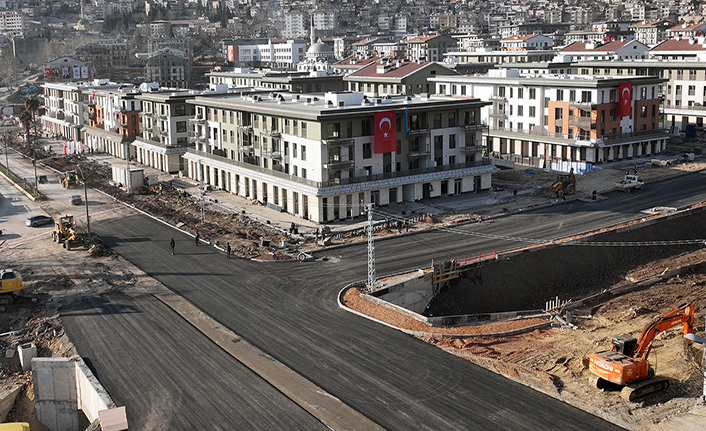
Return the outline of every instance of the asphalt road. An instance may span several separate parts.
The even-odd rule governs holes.
[[[327,262],[265,264],[234,259],[229,261],[210,247],[194,247],[192,239],[146,217],[140,215],[102,222],[92,226],[115,251],[248,341],[388,430],[548,429],[612,429],[613,425],[553,398],[513,382],[399,332],[338,309],[334,298],[345,283],[366,278],[366,246],[353,246],[325,253],[337,259]],[[149,297],[127,299],[121,296],[105,296],[97,306],[92,299],[72,310],[61,310],[66,330],[82,356],[88,356],[99,377],[119,405],[127,405],[132,430],[195,429],[205,417],[217,429],[296,429],[292,423],[299,420],[296,409],[263,384],[248,383],[258,396],[251,399],[241,395],[238,386],[254,377],[233,364],[233,360],[218,354],[218,347],[200,338]],[[509,249],[524,244],[509,238],[550,239],[640,217],[639,211],[656,206],[681,206],[700,201],[706,193],[704,173],[694,173],[658,183],[636,194],[610,194],[607,200],[593,203],[573,202],[446,231],[438,231],[376,242],[377,275],[413,267],[428,266],[431,261],[480,251]],[[169,256],[168,240],[175,237],[177,256]],[[240,414],[231,415],[224,404]],[[305,429],[317,429],[302,421]],[[156,423],[171,425],[160,429]]]

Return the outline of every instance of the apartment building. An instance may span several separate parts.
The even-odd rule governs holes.
[[[515,69],[489,71],[487,76],[466,76],[429,78],[437,86],[437,94],[472,97],[493,102],[481,110],[481,121],[489,125],[488,149],[496,156],[539,167],[566,170],[572,167],[578,171],[583,171],[591,164],[660,153],[666,148],[667,134],[660,125],[660,84],[665,81],[657,77],[645,76],[624,76],[626,77],[534,74],[522,75]]]
[[[182,51],[171,48],[164,48],[147,55],[145,62],[145,78],[147,82],[158,82],[162,87],[183,88],[188,88],[191,78],[191,59]]]
[[[501,51],[525,51],[544,50],[551,49],[554,41],[550,38],[539,34],[530,34],[528,35],[516,35],[505,38],[500,41]]]
[[[182,156],[190,145],[188,140],[194,116],[194,107],[188,102],[196,97],[199,93],[193,90],[186,91],[163,91],[143,92],[135,98],[141,105],[142,110],[139,114],[141,118],[141,134],[137,135],[131,144],[137,162],[165,172],[176,173],[185,169]]]
[[[684,23],[679,25],[672,27],[666,30],[665,34],[667,38],[677,38],[684,39],[695,38],[706,35],[706,23],[698,23],[690,24]]]
[[[439,63],[433,62],[416,62],[386,61],[381,61],[367,65],[343,78],[349,91],[362,92],[367,96],[408,95],[433,92],[433,89],[426,80],[430,77],[445,75],[458,75],[455,71],[451,70]]]
[[[71,83],[50,82],[42,85],[43,89],[44,105],[46,112],[39,118],[44,132],[61,136],[68,140],[78,141],[82,139],[82,129],[86,112],[86,93],[96,89],[119,89],[119,84],[111,83],[106,80],[96,80],[91,82],[77,84]]]
[[[559,50],[558,53],[563,56],[571,56],[572,60],[576,61],[585,60],[609,60],[640,59],[648,57],[649,47],[643,43],[636,40],[629,41],[614,41],[606,43],[596,42],[575,42]]]
[[[283,211],[318,222],[355,217],[363,214],[365,205],[372,203],[385,205],[490,188],[490,175],[495,169],[482,155],[482,127],[476,120],[484,103],[474,99],[442,97],[399,97],[367,99],[359,92],[304,94],[283,93],[242,95],[198,96],[188,102],[194,109],[194,134],[191,140],[195,146],[184,154],[187,176],[246,198],[260,202],[277,211]]]
[[[227,45],[228,59],[230,63],[254,67],[269,67],[285,69],[290,69],[295,68],[297,64],[305,60],[306,56],[306,42],[303,40],[283,40],[269,39],[262,41],[257,40],[249,41],[239,41],[235,43]]]
[[[84,119],[82,130],[82,138],[87,146],[96,151],[102,151],[117,157],[124,158],[129,150],[129,142],[135,138],[140,132],[139,115],[141,108],[141,103],[136,97],[141,93],[138,88],[130,85],[115,85],[109,87],[87,88],[82,89],[82,101],[86,115]]]
[[[22,36],[27,30],[24,13],[9,11],[0,12],[0,33],[10,37],[18,36]]]
[[[630,29],[634,32],[636,40],[646,45],[653,46],[665,39],[667,30],[673,27],[674,23],[666,20],[654,20],[652,21],[641,21],[630,26]]]
[[[301,12],[289,11],[284,14],[284,27],[281,32],[281,37],[289,39],[306,37],[308,33],[306,27],[307,15]]]
[[[456,40],[450,36],[444,35],[427,35],[410,38],[407,45],[407,58],[413,61],[442,61],[445,53],[456,48]]]

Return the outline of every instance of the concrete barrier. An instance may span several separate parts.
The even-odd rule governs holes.
[[[97,379],[92,373],[80,356],[74,356],[70,358],[32,358],[32,373],[34,382],[35,404],[37,419],[54,431],[74,431],[78,429],[79,423],[79,409],[91,423],[99,417],[99,411],[114,408],[115,404]]]

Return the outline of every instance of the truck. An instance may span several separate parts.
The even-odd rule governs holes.
[[[628,174],[620,181],[614,183],[614,187],[625,192],[629,192],[634,189],[641,189],[645,184],[643,180],[637,175],[632,174]]]
[[[4,269],[0,271],[0,281],[1,285],[0,290],[0,304],[5,305],[12,303],[12,295],[1,295],[4,294],[17,292],[22,289],[22,279],[20,275],[12,269]]]

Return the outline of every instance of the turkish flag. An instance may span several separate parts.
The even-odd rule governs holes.
[[[375,134],[374,135],[374,153],[378,154],[383,153],[394,152],[397,150],[396,129],[395,111],[392,110],[388,111],[380,111],[374,113]]]
[[[623,117],[632,115],[632,111],[633,91],[632,81],[619,82],[619,91],[620,95],[619,100],[619,115]]]

